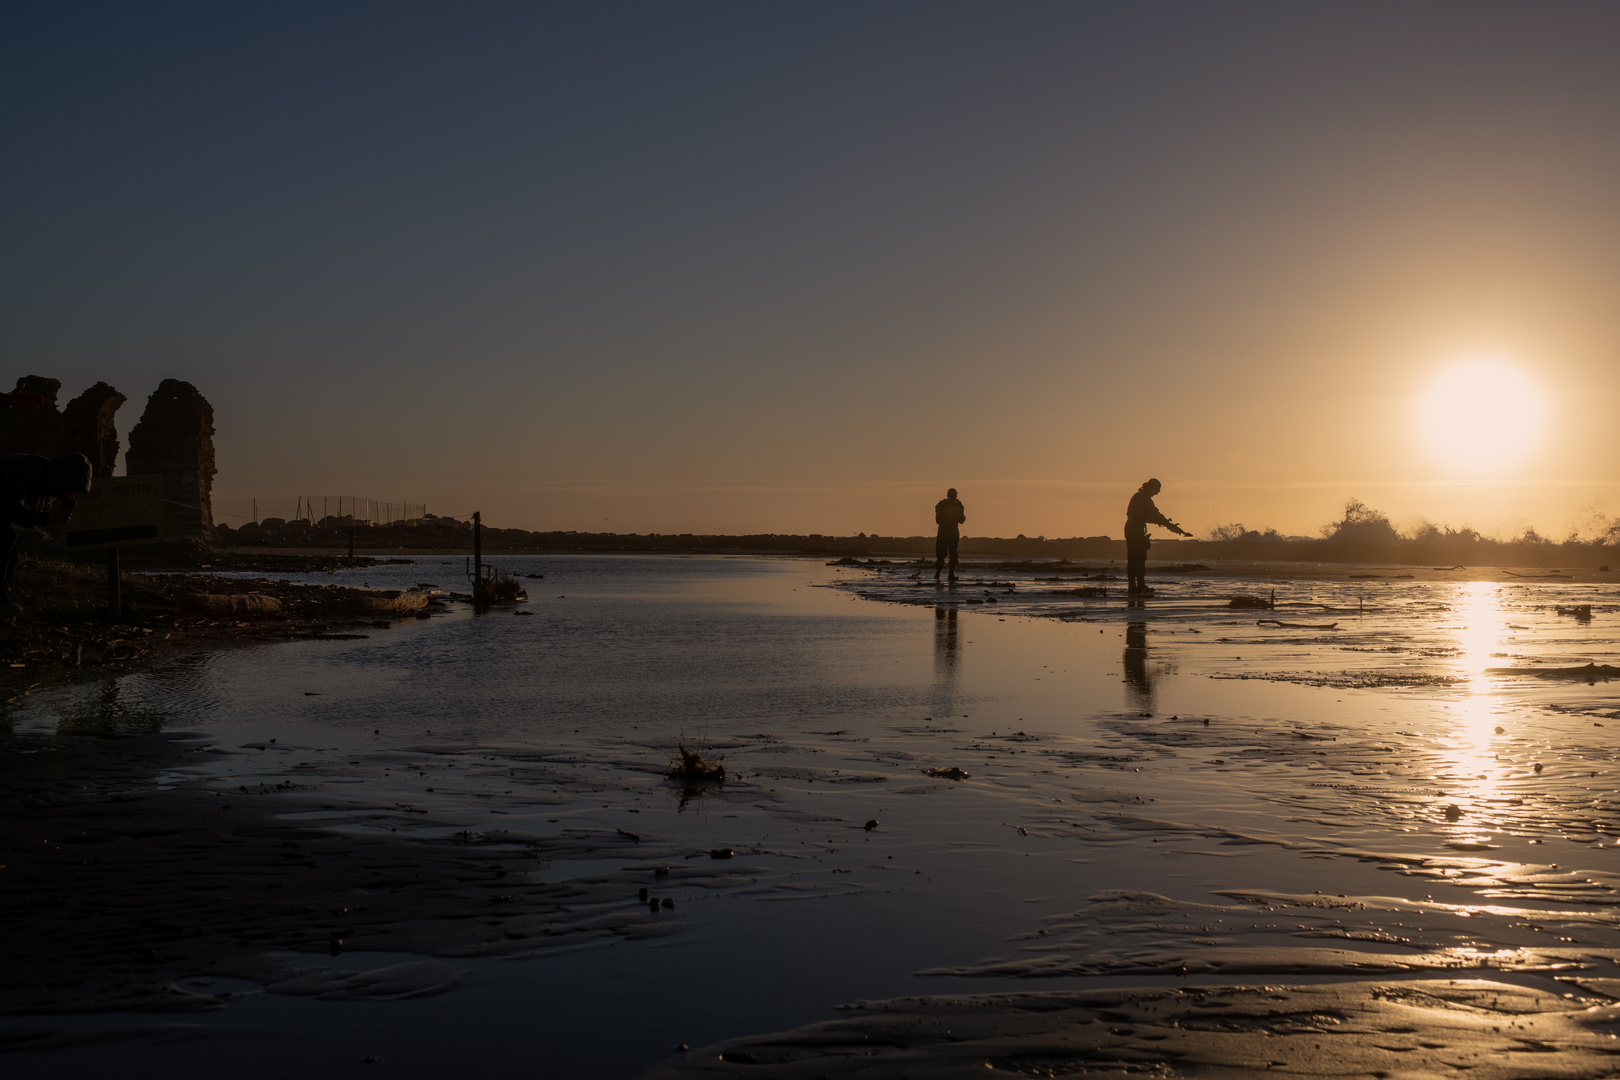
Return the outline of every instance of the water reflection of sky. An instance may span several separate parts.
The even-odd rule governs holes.
[[[817,972],[837,970],[812,1004],[909,991],[910,972],[931,963],[966,963],[1101,889],[1135,890],[1200,900],[1240,886],[1370,896],[1492,890],[1530,904],[1591,904],[1595,849],[1568,844],[1566,834],[1617,821],[1604,729],[1587,717],[1535,713],[1519,685],[1483,673],[1537,647],[1509,623],[1569,643],[1523,585],[1395,583],[1366,616],[1288,614],[1290,621],[1339,621],[1334,633],[1269,627],[1215,604],[1123,607],[1087,623],[1018,618],[1011,596],[958,611],[933,601],[986,595],[899,586],[929,604],[876,604],[825,585],[840,572],[803,563],[731,560],[509,559],[509,569],[532,574],[530,618],[505,612],[405,621],[360,641],[322,641],[212,654],[109,683],[38,695],[17,712],[21,722],[72,733],[155,717],[215,736],[227,752],[193,767],[220,771],[225,791],[274,791],[283,780],[365,809],[350,825],[443,837],[486,828],[519,831],[549,845],[588,835],[660,834],[658,859],[680,866],[692,853],[733,846],[761,867],[748,893],[681,893],[681,911],[717,954],[770,962],[737,981],[759,1013],[742,1024],[766,1028],[804,1019],[803,996],[778,1006]],[[1456,683],[1369,690],[1207,677],[1282,667],[1376,666],[1445,673]],[[684,797],[660,777],[674,738],[710,739],[742,779],[722,794]],[[351,571],[337,579],[391,588],[426,581],[459,588],[460,561]],[[594,952],[577,970],[604,964],[633,984],[661,957],[691,961],[665,943],[656,951]],[[1506,929],[1481,909],[1459,931],[1494,948],[1534,940],[1539,931]],[[557,1007],[536,967],[506,966],[533,1014]],[[740,1016],[732,980],[707,980],[691,993],[715,1016]],[[1522,865],[1540,857],[1583,867],[1574,881]],[[1355,608],[1342,586],[1317,590],[1324,604]],[[969,781],[930,780],[927,768],[960,766]],[[559,856],[544,871],[559,880],[583,873]],[[1262,903],[1256,947],[1277,948]],[[816,906],[775,903],[801,894],[827,898]]]

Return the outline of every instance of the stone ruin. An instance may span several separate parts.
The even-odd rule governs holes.
[[[217,473],[212,437],[214,432],[212,407],[191,383],[166,378],[150,396],[140,422],[129,432],[129,447],[125,455],[127,475],[160,474],[163,478],[164,513],[163,522],[165,537],[210,536],[212,529],[211,490],[213,477]]]
[[[126,470],[129,475],[156,474],[163,476],[165,536],[172,539],[187,536],[209,536],[212,528],[211,490],[215,469],[212,407],[192,384],[173,379],[163,381],[149,398],[144,415],[129,435]],[[0,454],[27,453],[53,457],[78,451],[90,460],[95,477],[112,476],[120,447],[114,416],[127,397],[105,382],[98,382],[58,410],[59,380],[29,375],[17,380],[15,391],[32,399],[20,407],[0,408]]]
[[[81,452],[91,461],[93,475],[105,477],[113,474],[120,446],[114,416],[127,398],[105,382],[98,382],[68,404],[62,414],[62,426],[64,434],[64,453]]]

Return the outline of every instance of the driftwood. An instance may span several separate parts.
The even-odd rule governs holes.
[[[1272,625],[1283,628],[1311,629],[1322,630],[1337,630],[1337,622],[1328,624],[1301,624],[1281,621],[1273,619],[1262,619],[1257,621],[1257,625]]]
[[[426,608],[432,595],[424,590],[413,589],[397,592],[393,591],[358,597],[355,605],[360,612],[376,614],[413,612]]]
[[[180,597],[179,607],[187,613],[214,616],[224,616],[279,613],[282,609],[280,601],[274,597],[255,593],[237,595],[196,593]]]
[[[722,757],[711,760],[703,758],[699,751],[689,750],[682,743],[678,745],[678,757],[672,760],[664,775],[671,780],[690,782],[705,781],[722,782],[727,778]]]
[[[1510,576],[1526,579],[1551,579],[1572,580],[1572,575],[1556,573],[1534,574],[1520,574],[1510,570],[1503,570],[1502,572]]]

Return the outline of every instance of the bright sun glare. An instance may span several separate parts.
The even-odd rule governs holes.
[[[1526,456],[1537,445],[1542,429],[1543,399],[1538,387],[1521,369],[1503,361],[1492,359],[1470,359],[1443,370],[1430,384],[1419,401],[1417,419],[1422,435],[1436,458],[1451,468],[1474,475],[1487,474],[1512,465]]]

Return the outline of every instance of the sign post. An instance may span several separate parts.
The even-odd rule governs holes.
[[[121,610],[121,575],[119,551],[121,547],[154,543],[162,541],[162,477],[157,475],[94,478],[88,495],[78,499],[70,521],[57,527],[58,544],[66,552],[83,551],[101,548],[106,550],[108,617],[117,618]]]

